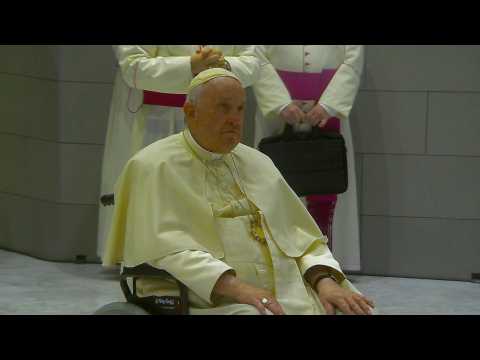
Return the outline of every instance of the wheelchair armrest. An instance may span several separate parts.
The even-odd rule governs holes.
[[[134,267],[124,267],[122,271],[121,276],[130,277],[136,277],[140,276],[144,277],[163,278],[174,278],[166,271],[158,269],[145,263],[144,263]]]
[[[139,304],[139,299],[136,294],[136,286],[135,282],[138,277],[146,278],[169,279],[175,280],[180,290],[180,296],[179,300],[180,306],[179,314],[188,314],[188,288],[181,282],[166,271],[158,269],[145,263],[134,267],[123,267],[121,274],[120,284],[125,297],[126,297],[127,301],[135,304]],[[134,289],[133,294],[131,292],[127,282],[127,278],[134,278]]]

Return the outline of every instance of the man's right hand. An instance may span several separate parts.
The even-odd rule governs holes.
[[[258,309],[261,314],[266,315],[268,310],[275,315],[283,315],[285,314],[281,306],[270,291],[253,286],[240,280],[229,272],[225,272],[218,280],[213,290],[213,294],[231,299],[237,303],[251,305]],[[262,299],[268,299],[268,304],[262,304]]]
[[[286,107],[281,111],[280,115],[285,121],[291,125],[293,125],[304,121],[305,115],[305,113],[293,102]]]
[[[190,64],[191,62],[191,70],[193,75],[196,75],[203,71],[208,69],[212,67],[223,67],[224,61],[223,53],[219,49],[203,48],[201,50],[191,55]]]

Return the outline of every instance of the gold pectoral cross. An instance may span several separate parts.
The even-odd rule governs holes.
[[[264,231],[261,224],[261,216],[259,212],[257,211],[255,215],[255,219],[251,224],[251,233],[253,238],[257,241],[263,244],[265,244],[266,243],[266,239]]]

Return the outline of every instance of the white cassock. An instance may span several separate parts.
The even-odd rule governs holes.
[[[117,45],[113,47],[119,66],[115,79],[108,124],[102,168],[101,195],[113,193],[114,185],[124,166],[131,156],[144,147],[160,139],[183,130],[184,126],[183,108],[175,106],[144,105],[144,90],[168,94],[184,95],[193,77],[191,71],[190,56],[199,49],[200,45]],[[249,87],[258,76],[259,62],[255,56],[253,45],[203,45],[201,46],[220,49],[231,66],[232,70],[240,79],[244,87]],[[99,215],[97,254],[101,258],[110,226],[113,210],[112,206],[106,207],[100,206]]]
[[[238,279],[256,287],[272,292],[286,313],[294,315],[324,314],[325,310],[316,293],[305,279],[306,271],[319,264],[345,288],[358,292],[345,276],[328,248],[326,239],[313,219],[267,156],[240,143],[228,154],[215,154],[201,147],[187,129],[181,134],[176,134],[156,142],[135,154],[128,162],[117,184],[115,211],[103,261],[104,266],[119,264],[130,267],[145,263],[168,272],[188,288],[190,314],[206,315],[221,314],[258,314],[257,310],[249,305],[235,303],[230,299],[220,298],[215,301],[212,295],[215,284],[225,271],[234,270]],[[178,296],[178,287],[169,280],[140,278],[136,284],[138,296]],[[257,217],[256,224],[251,221]]]
[[[354,150],[349,119],[349,115],[359,88],[364,61],[364,48],[360,45],[256,45],[256,54],[261,60],[260,79],[254,86],[258,107],[255,124],[255,147],[262,138],[282,133],[284,124],[278,117],[279,112],[292,100],[288,91],[283,85],[277,71],[318,74],[327,71],[336,70],[335,74],[318,101],[327,111],[331,115],[340,119],[340,131],[345,139],[347,150],[348,172],[349,186],[346,192],[338,196],[333,223],[334,255],[344,269],[348,271],[360,271],[360,243],[358,205],[356,183]]]

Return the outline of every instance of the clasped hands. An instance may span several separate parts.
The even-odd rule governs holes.
[[[219,67],[222,68],[226,68],[226,62],[222,51],[218,49],[204,47],[196,51],[197,52],[190,56],[191,70],[193,75],[197,75],[201,72],[210,68],[215,68]]]
[[[299,101],[294,101],[291,103],[281,111],[280,115],[285,121],[291,125],[294,125],[299,123],[308,122],[312,127],[317,126],[321,128],[325,126],[331,116],[327,112],[318,102],[307,112],[305,112],[301,109]]]

